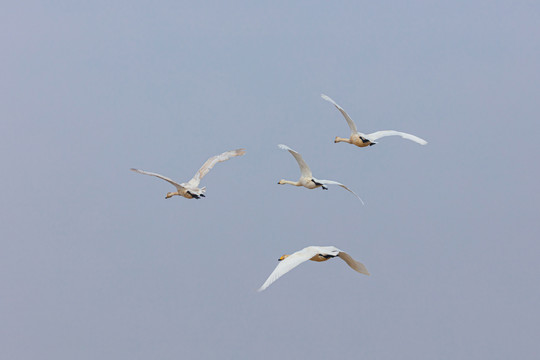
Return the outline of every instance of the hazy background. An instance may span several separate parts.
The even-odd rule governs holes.
[[[0,160],[2,165],[0,200],[0,358],[5,359],[322,359],[535,359],[540,351],[539,224],[540,4],[535,1],[376,2],[370,1],[188,1],[11,1],[0,5]],[[303,264],[261,293],[255,292],[277,264],[278,257],[310,245],[336,245],[367,265],[373,276],[360,276],[339,260]],[[200,201],[163,197],[174,188],[162,180],[129,172],[131,166],[157,172],[182,182],[188,180],[209,156],[240,147],[248,149],[246,155],[217,165],[203,181],[208,196]],[[334,136],[348,136],[348,125],[336,109],[319,97],[324,92],[345,108],[363,132],[392,129],[410,132],[429,141],[427,147],[392,136],[367,149],[333,143]],[[313,190],[276,185],[279,178],[297,180],[299,172],[295,159],[275,146],[282,142],[302,153],[316,177],[344,182],[364,198],[366,207],[343,189]]]

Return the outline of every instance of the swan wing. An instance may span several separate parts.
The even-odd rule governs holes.
[[[289,151],[293,156],[296,160],[300,168],[301,172],[301,176],[304,177],[311,178],[312,176],[311,170],[300,154],[294,150],[285,145],[281,144],[277,146],[281,149]]]
[[[283,260],[279,262],[279,263],[274,270],[270,275],[265,282],[257,291],[263,291],[274,282],[282,276],[288,272],[302,263],[310,259],[314,256],[319,253],[319,249],[316,247],[307,247],[290,255]]]
[[[369,134],[368,134],[364,136],[370,140],[370,141],[374,141],[380,138],[388,136],[400,136],[403,138],[413,141],[422,145],[426,145],[427,143],[428,142],[414,135],[402,132],[391,130],[382,130],[384,131],[379,131]]]
[[[348,114],[346,113],[344,109],[340,106],[333,100],[325,94],[321,94],[321,97],[325,100],[333,104],[341,113],[345,118],[351,130],[351,134],[355,134],[358,132],[355,124]]]
[[[138,173],[148,175],[157,177],[168,182],[177,188],[177,190],[183,189],[183,186],[177,183],[171,179],[156,173],[149,172],[133,168],[129,169]]]
[[[235,149],[237,150],[228,151],[215,156],[209,158],[195,174],[191,180],[187,183],[191,186],[197,187],[202,179],[218,162],[222,162],[228,160],[233,157],[239,156],[245,154],[245,149]]]
[[[345,189],[353,194],[361,201],[363,205],[365,205],[362,199],[353,191],[343,184],[340,183],[336,181],[328,180],[323,180],[315,179],[316,182],[326,185],[337,185]]]
[[[338,255],[341,259],[345,261],[351,268],[358,272],[366,275],[370,275],[370,274],[365,266],[361,263],[355,260],[348,254],[344,252],[340,251]]]

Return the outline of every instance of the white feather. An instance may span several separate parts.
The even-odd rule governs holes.
[[[341,113],[345,118],[351,130],[351,134],[354,134],[358,132],[356,126],[354,122],[342,107],[337,104],[336,102],[326,95],[325,94],[321,94],[321,96],[324,100],[328,101],[334,105]]]
[[[406,133],[393,130],[385,130],[381,131],[378,131],[370,134],[366,134],[365,137],[369,140],[373,142],[378,139],[383,137],[390,136],[400,136],[403,138],[413,141],[422,145],[426,145],[427,141],[416,136],[411,134]]]
[[[301,171],[301,176],[304,177],[308,178],[312,177],[312,173],[309,167],[300,154],[294,150],[287,146],[283,144],[279,144],[278,147],[281,149],[289,151],[293,156],[296,160],[298,164]]]
[[[130,170],[143,174],[157,177],[170,183],[175,186],[178,190],[183,189],[183,186],[176,182],[171,179],[159,174],[155,173],[149,172],[142,170],[131,168]]]
[[[244,149],[235,149],[237,150],[228,151],[214,156],[209,158],[195,174],[191,180],[187,183],[191,186],[197,187],[199,185],[200,181],[218,162],[222,162],[228,160],[233,157],[234,157],[246,154]]]
[[[353,191],[343,184],[340,183],[336,181],[328,180],[324,180],[314,179],[318,182],[325,185],[337,185],[345,189],[353,194],[361,201],[364,206],[365,204],[361,198]]]

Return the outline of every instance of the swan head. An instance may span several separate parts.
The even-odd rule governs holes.
[[[285,184],[285,180],[283,179],[279,181],[278,184],[283,185],[281,184]]]
[[[288,257],[290,255],[284,254],[286,255],[282,255],[278,260],[279,261],[281,261]]]
[[[176,195],[176,194],[172,192],[169,192],[167,193],[165,198],[167,199],[175,195]]]

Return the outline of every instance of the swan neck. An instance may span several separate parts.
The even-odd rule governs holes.
[[[339,137],[336,136],[335,141],[333,142],[337,143],[341,142],[345,142],[350,144],[351,142],[351,140],[347,138],[343,138]]]
[[[295,186],[302,186],[300,182],[298,180],[297,182],[286,180],[281,180],[281,183],[284,184],[289,184]]]

